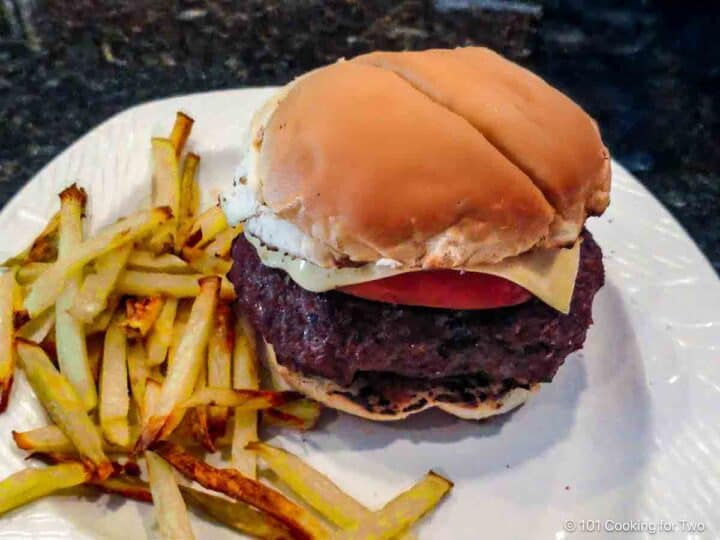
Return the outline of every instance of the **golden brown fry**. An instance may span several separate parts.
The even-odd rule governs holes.
[[[217,406],[239,408],[240,412],[261,410],[279,406],[301,398],[302,394],[290,391],[286,392],[278,392],[270,390],[240,390],[221,388],[206,387],[194,393],[188,400],[179,405],[184,408],[192,408],[200,406]]]
[[[27,262],[49,262],[57,258],[57,234],[60,223],[60,213],[58,210],[51,218],[43,229],[27,248],[17,255],[3,262],[0,266],[8,267],[25,264]]]
[[[229,527],[257,538],[271,540],[289,540],[294,538],[285,527],[275,519],[254,509],[242,502],[232,501],[190,488],[181,485],[181,491],[186,500],[194,507],[202,510],[211,517]]]
[[[132,397],[139,412],[141,418],[145,418],[145,396],[147,380],[150,376],[150,372],[148,368],[146,352],[143,344],[141,340],[136,340],[129,345],[127,354],[128,372]]]
[[[123,327],[122,316],[118,315],[113,320],[109,327],[105,337],[100,382],[100,398],[99,415],[100,423],[104,437],[111,443],[121,446],[128,446],[130,439],[130,432],[128,416],[130,403],[127,389],[128,383],[127,360],[127,339]]]
[[[131,254],[127,264],[129,268],[146,271],[170,273],[192,273],[193,271],[189,265],[179,257],[170,253],[163,253],[157,256],[154,252],[135,249]]]
[[[153,500],[149,485],[145,482],[136,478],[125,476],[116,476],[103,481],[91,481],[89,484],[106,493],[120,495],[126,498],[141,502],[153,503]]]
[[[228,273],[232,265],[232,261],[228,258],[223,258],[218,256],[212,255],[201,249],[193,247],[184,247],[182,250],[182,256],[193,269],[201,273],[210,275],[215,274],[220,275],[224,275]]]
[[[292,540],[293,538],[285,527],[276,520],[264,514],[241,502],[233,501],[188,487],[180,485],[180,490],[187,503],[193,507],[201,510],[210,517],[227,526],[256,538],[267,540]],[[149,485],[145,482],[136,478],[124,476],[117,476],[101,482],[90,482],[91,485],[107,493],[116,494],[136,501],[152,503],[152,496]]]
[[[371,512],[356,500],[345,493],[326,476],[308,465],[298,457],[291,453],[279,448],[260,442],[253,442],[248,445],[248,449],[256,452],[273,472],[300,497],[323,516],[341,528],[345,529],[359,526],[362,522],[370,517]]]
[[[125,301],[126,314],[126,319],[123,325],[128,336],[136,338],[146,336],[160,315],[164,302],[162,297],[158,296],[145,297],[129,298]]]
[[[188,139],[191,132],[194,121],[194,119],[185,113],[178,111],[176,114],[176,119],[174,123],[170,137],[170,140],[175,150],[176,156],[180,156]]]
[[[41,343],[48,335],[53,328],[55,323],[55,312],[52,310],[47,310],[36,318],[30,319],[26,322],[17,330],[15,335],[20,338],[38,343]]]
[[[77,450],[71,441],[59,427],[52,425],[47,426],[23,432],[12,431],[12,435],[17,447],[32,453],[51,453],[77,455]],[[130,449],[126,447],[120,447],[110,444],[103,443],[103,447],[106,452],[113,453],[121,453],[126,452]]]
[[[185,159],[181,181],[180,194],[179,229],[178,241],[175,247],[179,249],[182,245],[182,238],[188,231],[199,210],[199,200],[200,196],[199,187],[197,180],[197,172],[200,160],[199,156],[193,153],[189,153]]]
[[[121,300],[120,295],[116,294],[111,294],[107,301],[107,308],[103,311],[88,325],[86,325],[85,330],[86,336],[102,333],[106,331]]]
[[[214,240],[205,248],[205,251],[208,255],[220,257],[229,257],[233,241],[243,230],[243,224],[226,229],[218,234]]]
[[[0,515],[18,507],[62,489],[82,484],[91,478],[91,472],[80,463],[66,463],[43,468],[29,468],[18,472],[0,482]]]
[[[201,280],[200,285],[201,291],[193,304],[186,330],[179,343],[175,359],[169,367],[159,400],[136,445],[136,452],[144,450],[162,434],[167,437],[175,426],[166,425],[168,418],[176,407],[188,398],[192,392],[205,357],[203,353],[206,348],[213,316],[217,304],[220,281],[216,276]]]
[[[48,269],[51,263],[45,262],[27,262],[19,267],[16,275],[18,283],[22,285],[31,285],[42,273]]]
[[[159,256],[171,252],[174,246],[174,239],[177,229],[177,219],[173,218],[165,222],[159,226],[148,236],[141,241],[143,248],[150,252]]]
[[[195,298],[200,292],[199,280],[207,276],[200,274],[175,274],[142,272],[131,270],[126,270],[121,277],[117,286],[117,291],[122,294],[140,296],[152,296],[159,295],[180,298]],[[232,300],[235,296],[233,285],[223,276],[220,297],[225,300]]]
[[[5,411],[8,405],[14,378],[14,372],[16,359],[13,347],[13,334],[14,330],[13,319],[13,304],[14,292],[17,287],[14,271],[5,271],[0,276],[0,413]]]
[[[322,406],[318,402],[308,399],[301,399],[264,411],[263,412],[263,420],[271,425],[304,431],[306,431],[314,428],[318,421],[322,411]]]
[[[180,203],[180,173],[179,169],[178,158],[175,151],[175,147],[170,139],[160,138],[152,138],[153,170],[152,198],[154,206],[166,206],[170,208],[172,213],[175,218],[179,217]]]
[[[258,365],[255,344],[254,331],[243,316],[237,320],[235,327],[235,339],[233,355],[233,387],[237,389],[259,389]],[[233,466],[248,477],[256,479],[256,455],[245,448],[247,444],[258,439],[257,426],[257,411],[248,411],[245,407],[235,410],[233,432],[233,440],[231,452]]]
[[[73,302],[71,313],[75,318],[86,324],[92,323],[100,313],[108,307],[108,299],[120,275],[124,269],[133,248],[132,244],[125,244],[99,257],[95,263],[95,273],[88,274],[83,282],[79,292]]]
[[[289,529],[294,538],[301,540],[322,539],[330,537],[330,529],[311,513],[274,490],[261,483],[246,477],[234,469],[218,469],[200,460],[171,441],[159,441],[152,446],[154,450],[185,476],[196,481],[205,488],[222,493],[232,498],[242,501],[255,507],[276,519]]]
[[[83,460],[94,466],[97,478],[104,479],[112,472],[112,467],[104,452],[101,438],[97,429],[88,416],[83,405],[67,379],[59,373],[41,347],[34,343],[18,340],[16,348],[29,382],[49,415],[73,443],[78,450]]]
[[[389,540],[401,534],[434,508],[453,487],[452,482],[432,471],[411,488],[398,496],[388,503],[379,511],[372,513],[370,517],[363,519],[357,527],[337,535],[337,539],[348,540],[366,540],[370,539]]]
[[[52,305],[61,293],[69,275],[82,268],[85,264],[109,251],[134,240],[142,236],[171,217],[170,211],[166,208],[156,208],[149,211],[138,212],[105,228],[95,236],[85,241],[63,260],[56,262],[36,280],[29,294],[25,299],[24,307],[33,318]]]
[[[165,361],[169,347],[172,341],[173,333],[173,326],[176,316],[178,305],[178,298],[166,297],[161,311],[147,339],[148,366],[157,366],[161,364]]]
[[[55,341],[58,364],[61,372],[69,380],[87,411],[92,410],[97,406],[97,392],[87,356],[85,332],[83,323],[71,314],[71,310],[80,290],[82,279],[82,265],[68,274],[62,293],[58,296],[55,308]],[[82,219],[86,197],[85,191],[74,184],[60,193],[61,204],[60,219],[58,261],[62,264],[77,251],[82,242]]]
[[[209,452],[213,453],[217,451],[217,448],[210,433],[208,417],[208,407],[202,405],[194,408],[192,418],[192,433],[195,440]],[[207,388],[207,384],[206,365],[203,365],[197,379],[195,388],[196,392]]]
[[[203,248],[213,240],[223,231],[229,227],[223,211],[216,205],[201,213],[191,226],[188,232],[183,245],[190,247]]]
[[[217,306],[213,325],[208,344],[208,386],[218,388],[232,388],[232,355],[234,347],[233,314],[230,305],[222,303]],[[215,437],[225,434],[229,415],[229,407],[222,407],[210,406],[208,412],[208,419],[210,432]]]
[[[147,377],[145,385],[144,405],[142,409],[142,414],[143,426],[151,417],[153,412],[157,406],[162,388],[162,382],[152,377]]]
[[[156,520],[162,537],[166,540],[194,540],[194,536],[185,504],[176,481],[173,468],[163,459],[151,451],[146,451],[145,456],[147,461],[149,481],[154,507]]]

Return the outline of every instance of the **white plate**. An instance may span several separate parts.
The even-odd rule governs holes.
[[[582,537],[581,528],[635,527],[675,529],[661,538],[690,538],[689,526],[705,528],[702,538],[720,537],[720,283],[707,261],[670,214],[622,167],[614,163],[613,201],[608,213],[588,224],[605,253],[607,282],[594,301],[594,320],[584,350],[569,357],[553,382],[514,414],[483,423],[463,422],[434,411],[394,425],[375,424],[342,415],[330,418],[321,430],[303,435],[283,435],[278,442],[298,453],[370,507],[377,508],[432,467],[456,481],[454,493],[420,529],[421,538],[459,540]],[[94,229],[125,213],[149,196],[149,138],[169,131],[176,109],[186,110],[196,118],[190,146],[202,156],[200,178],[208,205],[232,177],[245,124],[271,89],[247,89],[186,96],[149,103],[121,113],[90,132],[55,159],[27,184],[0,214],[1,250],[10,254],[24,247],[58,206],[57,192],[75,180],[89,191],[91,225]],[[150,507],[104,495],[86,501],[67,495],[38,502],[0,519],[0,538],[140,539],[153,534]],[[0,417],[0,476],[5,476],[25,466],[24,457],[11,443],[10,430],[38,427],[47,422],[26,382],[19,376],[9,411]],[[227,539],[233,534],[198,517],[193,522],[198,538]],[[648,532],[627,537],[652,536]],[[611,536],[609,531],[591,537]]]

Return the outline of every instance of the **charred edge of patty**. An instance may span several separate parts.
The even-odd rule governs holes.
[[[502,398],[511,390],[518,388],[530,391],[531,385],[519,384],[511,380],[489,384],[484,373],[436,380],[420,379],[412,379],[400,376],[377,373],[363,373],[357,375],[351,386],[330,390],[330,394],[343,396],[371,413],[391,416],[416,412],[428,406],[443,403],[461,406],[471,409],[493,400],[497,409],[502,407]]]

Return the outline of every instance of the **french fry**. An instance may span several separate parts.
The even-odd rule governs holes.
[[[66,258],[56,262],[36,280],[29,294],[25,299],[24,307],[33,318],[52,305],[61,293],[68,276],[80,269],[86,264],[96,258],[147,233],[155,227],[169,219],[171,214],[168,208],[156,208],[149,211],[143,211],[132,215],[109,226],[92,238],[85,241]]]
[[[87,356],[86,339],[83,323],[72,315],[70,311],[79,292],[82,279],[82,265],[68,274],[64,288],[58,298],[55,308],[55,341],[58,364],[61,372],[70,382],[88,412],[97,406],[97,392]],[[60,219],[58,261],[62,264],[76,251],[82,242],[82,217],[86,200],[86,192],[74,184],[60,193],[61,204]]]
[[[145,455],[147,462],[150,488],[151,490],[155,516],[162,537],[167,540],[193,540],[195,537],[191,527],[187,508],[181,494],[175,478],[173,468],[163,459],[154,453],[147,450]]]
[[[128,336],[133,337],[145,337],[155,323],[161,312],[164,301],[162,297],[158,296],[153,296],[149,297],[129,298],[125,302],[126,314],[126,319],[123,325]]]
[[[282,449],[260,442],[253,442],[248,445],[248,449],[256,453],[278,477],[300,497],[324,517],[339,527],[345,529],[359,526],[362,522],[370,517],[371,512],[356,500],[345,493],[326,476],[308,465],[302,460],[293,454]]]
[[[232,266],[232,262],[230,259],[212,255],[201,249],[193,247],[184,247],[182,250],[183,257],[193,269],[203,274],[211,274],[223,275],[227,274]]]
[[[185,158],[181,182],[180,193],[179,228],[178,242],[176,244],[176,250],[182,246],[182,238],[187,232],[199,209],[199,188],[196,177],[200,160],[199,156],[193,153],[189,153]]]
[[[80,463],[66,463],[43,468],[28,468],[14,474],[0,482],[0,515],[59,490],[82,484],[91,478],[91,472]]]
[[[183,245],[190,247],[203,248],[219,235],[223,231],[229,227],[223,211],[218,206],[214,206],[200,214],[190,227]]]
[[[453,486],[452,482],[432,471],[411,488],[393,499],[380,510],[371,514],[368,518],[362,520],[358,526],[348,531],[338,534],[336,538],[344,540],[365,540],[370,539],[389,540],[401,534],[434,508],[449,492]]]
[[[86,276],[72,306],[71,314],[80,321],[89,324],[104,310],[108,307],[108,299],[119,277],[126,265],[132,249],[132,244],[128,243],[113,250],[99,257],[95,262],[96,272]]]
[[[100,373],[101,357],[104,345],[104,336],[97,334],[96,335],[90,336],[86,339],[87,347],[87,357],[93,379],[93,381],[97,384],[100,378]]]
[[[54,327],[55,321],[55,312],[52,310],[47,310],[37,317],[29,320],[16,331],[16,336],[36,343],[41,343]]]
[[[114,444],[121,446],[128,446],[130,439],[130,432],[128,416],[130,403],[128,394],[127,339],[122,324],[122,318],[118,314],[109,326],[105,337],[100,382],[100,394],[99,417],[102,430],[105,439]]]
[[[131,254],[127,264],[128,267],[133,269],[156,272],[173,273],[192,273],[193,269],[186,262],[176,255],[169,253],[165,253],[157,255],[150,251],[139,250],[135,249]]]
[[[233,354],[233,389],[259,389],[259,381],[254,332],[249,324],[242,317],[237,320],[235,327],[235,340]],[[245,449],[246,445],[258,439],[257,426],[257,411],[237,408],[234,415],[233,438],[231,450],[232,463],[235,468],[250,478],[256,479],[256,454]]]
[[[205,252],[209,255],[225,258],[229,256],[233,241],[243,230],[243,225],[241,224],[224,230],[218,234],[214,240],[205,247]]]
[[[153,502],[152,496],[149,485],[145,482],[134,477],[122,476],[115,476],[102,481],[92,481],[88,484],[106,493],[120,495],[126,498],[137,501],[151,503]]]
[[[127,269],[120,278],[116,290],[121,294],[139,296],[170,296],[178,298],[192,298],[198,296],[200,289],[198,281],[204,277],[209,277],[201,274],[174,274],[141,272]],[[232,284],[223,276],[220,294],[223,300],[232,300],[235,296]]]
[[[64,376],[60,374],[39,345],[17,339],[16,348],[27,377],[37,396],[52,419],[62,430],[78,450],[82,460],[94,466],[96,478],[105,479],[112,471],[112,467],[103,450],[102,440],[97,429],[88,416],[84,407],[73,388]]]
[[[316,401],[308,399],[300,399],[298,400],[263,411],[263,420],[268,424],[302,431],[306,431],[314,428],[318,421],[323,407]]]
[[[210,517],[231,528],[256,538],[268,540],[292,540],[293,538],[285,527],[273,518],[256,510],[242,502],[233,501],[188,487],[179,484],[180,490],[186,502],[194,508],[199,509]],[[119,495],[126,498],[142,502],[153,503],[152,495],[148,484],[136,478],[124,476],[118,476],[99,482],[90,482],[90,484],[104,492]]]
[[[191,312],[192,304],[189,300],[185,299],[178,306],[175,323],[172,329],[172,333],[170,345],[167,356],[167,368],[170,369],[175,357],[176,352],[184,332]]]
[[[194,121],[194,119],[185,113],[178,111],[176,114],[176,119],[173,126],[170,137],[170,140],[175,150],[176,155],[179,157],[183,150],[191,132]]]
[[[268,514],[287,527],[293,538],[300,540],[325,539],[330,537],[330,529],[309,511],[290,500],[278,492],[261,483],[246,477],[234,469],[218,469],[197,458],[175,443],[168,441],[158,441],[153,446],[153,450],[161,456],[185,476],[197,482],[205,488],[222,493],[232,498],[246,503]]]
[[[128,346],[127,356],[128,372],[132,397],[139,412],[141,418],[145,418],[145,399],[147,380],[150,376],[150,372],[148,368],[145,348],[141,340],[136,340]]]
[[[102,333],[106,331],[121,300],[120,295],[113,293],[108,299],[108,303],[107,308],[100,313],[90,324],[85,326],[85,330],[86,336]]]
[[[157,366],[163,363],[167,356],[168,349],[171,343],[173,334],[173,325],[176,316],[178,305],[178,298],[166,298],[160,313],[154,325],[151,330],[147,340],[148,362],[148,366]]]
[[[157,255],[162,255],[172,251],[174,247],[174,240],[177,230],[177,219],[174,218],[167,221],[155,229],[152,234],[142,240],[141,245],[148,251]]]
[[[1,266],[7,267],[25,264],[27,262],[48,262],[57,258],[57,235],[60,223],[60,212],[58,211],[53,215],[44,228],[25,250],[13,257],[3,262]]]
[[[31,285],[44,271],[48,269],[51,263],[45,262],[31,262],[27,262],[18,268],[16,276],[17,280],[20,285]]]
[[[203,511],[220,522],[229,527],[257,538],[271,540],[289,540],[293,538],[285,527],[275,519],[254,509],[242,502],[232,501],[180,485],[181,492],[190,505]]]
[[[239,390],[223,388],[205,387],[196,392],[188,399],[179,405],[183,408],[192,408],[202,406],[216,406],[237,408],[242,412],[255,411],[279,406],[301,398],[302,394],[290,391],[284,392],[278,392],[270,390]]]
[[[5,411],[8,405],[13,383],[16,358],[13,348],[13,335],[14,331],[13,318],[13,304],[14,292],[17,287],[14,271],[10,270],[0,273],[0,413]]]
[[[209,452],[213,453],[217,451],[217,448],[210,433],[208,417],[208,406],[201,405],[194,408],[191,424],[193,437]],[[203,364],[197,379],[195,388],[196,392],[201,391],[207,387],[207,365]]]
[[[234,347],[233,316],[231,307],[225,303],[220,303],[217,307],[208,344],[208,386],[218,388],[232,388],[232,356]],[[229,415],[229,407],[210,406],[208,410],[208,419],[210,431],[215,437],[223,435],[226,431],[227,422]]]
[[[52,453],[71,455],[77,455],[77,450],[71,441],[60,428],[54,425],[49,425],[43,427],[23,432],[12,431],[12,436],[17,447],[32,453]],[[105,452],[112,453],[121,453],[129,451],[129,447],[121,447],[103,442],[103,448]]]
[[[162,388],[162,382],[152,377],[147,377],[145,385],[144,405],[142,409],[142,419],[144,425],[151,418],[159,400]]]
[[[178,219],[180,207],[180,176],[178,160],[175,150],[175,147],[170,139],[160,138],[152,138],[153,170],[152,199],[154,206],[166,206],[170,208],[173,215]]]
[[[168,437],[174,426],[166,425],[168,418],[176,407],[191,395],[203,362],[213,316],[217,303],[220,281],[216,276],[202,279],[200,286],[201,290],[193,305],[185,332],[178,347],[175,359],[168,369],[159,400],[149,420],[145,425],[136,447],[136,452],[144,450],[161,435]]]

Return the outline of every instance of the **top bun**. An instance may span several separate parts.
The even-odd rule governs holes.
[[[396,53],[377,52],[315,70],[290,84],[256,116],[250,152],[256,152],[253,190],[259,207],[304,240],[302,244],[310,247],[297,254],[324,266],[387,260],[407,267],[450,268],[496,262],[539,246],[556,247],[574,244],[588,215],[601,214],[609,202],[610,171],[609,156],[594,121],[578,105],[531,73],[483,47]],[[255,215],[248,220],[248,230],[270,245],[284,249],[278,235]]]

